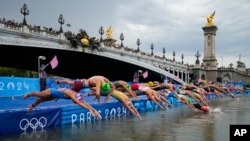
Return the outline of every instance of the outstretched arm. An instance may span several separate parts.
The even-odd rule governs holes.
[[[98,103],[100,104],[100,93],[101,95],[100,91],[101,83],[99,82],[96,83],[96,88],[95,89],[96,95],[95,99],[98,99]]]
[[[80,106],[81,107],[82,107],[88,110],[91,114],[91,115],[100,119],[101,119],[101,117],[99,113],[91,106],[85,102],[79,101],[75,96],[75,92],[70,90],[66,90],[68,91],[64,91],[64,94],[71,98],[73,102]]]
[[[191,109],[196,112],[199,111],[192,105],[194,104],[189,103],[187,99],[188,98],[181,98],[182,101]]]
[[[42,70],[43,71],[44,71],[50,63],[48,63],[40,69]]]
[[[129,89],[124,85],[122,85],[122,88],[128,92],[132,97],[137,98],[139,97],[135,94],[135,92],[130,89]]]

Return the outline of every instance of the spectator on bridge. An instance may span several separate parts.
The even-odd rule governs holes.
[[[56,88],[58,89],[53,88],[49,88],[39,92],[33,92],[23,95],[23,99],[25,100],[30,97],[37,97],[37,98],[34,103],[30,104],[28,107],[28,112],[32,110],[32,109],[38,105],[43,102],[54,100],[63,99],[70,99],[76,104],[77,104],[82,107],[88,109],[91,114],[99,119],[101,119],[101,116],[98,111],[97,111],[90,105],[83,100],[83,97],[81,93],[77,93],[74,91],[69,89],[63,88]]]

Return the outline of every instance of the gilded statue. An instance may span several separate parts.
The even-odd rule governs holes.
[[[107,39],[112,39],[112,33],[113,35],[112,31],[113,33],[111,26],[110,27],[106,29],[106,33]]]
[[[206,27],[214,26],[214,24],[213,20],[215,15],[215,10],[213,13],[208,16],[206,16],[207,22]]]

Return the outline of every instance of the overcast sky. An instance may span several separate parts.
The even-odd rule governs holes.
[[[215,11],[216,11],[214,22],[218,29],[216,37],[216,54],[219,65],[227,66],[232,62],[236,68],[236,63],[241,57],[241,61],[245,62],[248,69],[250,66],[250,0],[1,0],[0,9],[0,18],[13,19],[21,23],[24,16],[20,13],[20,9],[25,2],[30,12],[26,19],[29,24],[51,27],[59,30],[59,23],[56,21],[61,13],[65,20],[64,31],[70,30],[76,33],[81,29],[85,29],[90,36],[100,37],[98,31],[101,26],[105,28],[111,26],[113,30],[113,36],[120,45],[119,37],[122,32],[125,36],[124,45],[135,49],[137,48],[136,41],[139,37],[141,44],[140,49],[146,52],[151,52],[149,44],[154,43],[154,52],[159,55],[162,55],[162,48],[166,47],[166,54],[167,58],[172,58],[172,52],[176,50],[176,60],[181,62],[181,54],[184,54],[184,63],[195,64],[195,54],[198,50],[201,54],[202,59],[204,56],[204,37],[202,28],[206,23],[205,17]],[[66,24],[71,24],[71,27],[67,27]]]

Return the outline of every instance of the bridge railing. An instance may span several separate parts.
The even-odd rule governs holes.
[[[179,64],[175,62],[171,61],[167,61],[166,59],[155,58],[154,56],[150,56],[142,54],[139,52],[128,51],[123,48],[107,47],[104,46],[104,50],[110,52],[117,54],[121,54],[119,55],[124,56],[130,57],[134,59],[142,61],[155,66],[166,66],[170,68],[178,68],[182,70],[187,70],[187,66],[183,65],[184,64]]]
[[[62,34],[51,34],[50,32],[46,32],[42,30],[36,30],[28,28],[28,26],[24,26],[20,28],[13,27],[7,26],[4,24],[0,23],[0,32],[8,34],[16,35],[24,37],[25,43],[28,44],[43,47],[43,46],[47,48],[59,48],[69,50],[82,51],[81,47],[79,47],[75,49],[72,48],[68,40],[66,40],[64,35]],[[122,48],[112,47],[102,46],[103,50],[105,51],[126,57],[132,58],[136,60],[139,60],[152,65],[156,67],[161,67],[159,68],[164,69],[168,68],[170,70],[176,70],[187,71],[188,69],[186,65],[175,62],[172,61],[165,58],[162,58],[154,56],[150,56],[147,54],[143,52],[136,52],[128,50],[123,47]],[[24,42],[20,41],[23,39],[19,39],[19,40],[15,42],[18,44],[24,44]],[[29,40],[25,40],[25,36],[29,38]],[[90,48],[86,50],[91,50]]]

